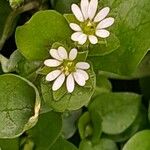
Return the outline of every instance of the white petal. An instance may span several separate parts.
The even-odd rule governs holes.
[[[59,50],[54,49],[50,49],[50,55],[54,58],[61,61],[64,60],[59,56],[58,51]]]
[[[81,29],[79,25],[74,23],[71,23],[69,24],[72,30],[77,31],[81,31]]]
[[[52,85],[52,90],[55,91],[59,89],[63,84],[65,80],[65,76],[63,72],[54,82],[53,87]]]
[[[84,81],[86,81],[83,75],[77,72],[74,72],[73,75],[75,80],[78,85],[83,86],[84,86],[86,82]]]
[[[89,79],[89,76],[87,72],[83,70],[79,69],[78,69],[75,71],[83,75],[86,81],[87,80]]]
[[[83,15],[79,7],[77,6],[79,5],[73,4],[72,3],[71,9],[73,13],[77,19],[78,20],[81,22],[85,21],[84,20]]]
[[[90,35],[88,36],[90,43],[95,44],[99,43],[98,42],[98,41],[97,37],[93,35]]]
[[[85,20],[89,19],[88,18],[88,10],[89,4],[89,0],[81,0],[81,9]]]
[[[44,64],[49,67],[55,67],[59,66],[62,62],[59,61],[54,59],[48,59],[44,61]]]
[[[75,85],[73,75],[71,73],[67,78],[66,83],[67,89],[69,93],[72,93],[74,89]]]
[[[85,43],[87,40],[87,35],[85,34],[81,34],[78,38],[78,43],[81,45],[85,44]]]
[[[110,8],[108,7],[104,7],[106,8],[101,9],[98,13],[94,19],[94,22],[98,22],[104,19],[108,14],[110,10]]]
[[[61,58],[64,59],[68,59],[68,55],[66,49],[64,47],[60,46],[58,49],[58,53]]]
[[[74,60],[77,56],[77,50],[78,49],[75,48],[71,49],[71,50],[69,54],[69,60]]]
[[[98,4],[98,0],[91,0],[89,4],[88,13],[89,18],[91,21],[94,17],[97,10]]]
[[[106,28],[110,26],[114,23],[114,18],[110,17],[108,18],[107,18],[103,20],[97,25],[97,29],[102,29]]]
[[[90,65],[86,62],[78,62],[76,65],[77,68],[80,69],[85,69],[85,70],[90,68]]]
[[[56,79],[61,73],[61,70],[55,70],[51,72],[46,76],[46,80],[48,81],[52,81]]]
[[[103,30],[98,30],[96,31],[96,35],[99,37],[104,38],[108,37],[110,34],[110,32],[106,30],[102,29]]]
[[[78,41],[79,37],[79,36],[83,34],[82,32],[76,32],[71,35],[71,39],[74,41]]]

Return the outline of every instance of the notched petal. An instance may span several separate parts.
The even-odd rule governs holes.
[[[72,93],[74,89],[75,85],[74,79],[72,74],[70,74],[67,78],[66,83],[67,91],[70,93]]]
[[[63,72],[54,82],[52,88],[53,91],[57,91],[63,84],[65,80],[65,74]]]
[[[44,61],[44,64],[49,67],[55,67],[59,66],[62,62],[59,61],[55,59],[48,59]]]
[[[84,69],[82,70],[86,69],[85,70],[90,68],[90,65],[86,62],[78,62],[76,65],[77,68],[80,69]]]
[[[83,22],[84,20],[83,15],[78,5],[74,4],[72,4],[71,9],[77,20],[80,20],[78,21]]]

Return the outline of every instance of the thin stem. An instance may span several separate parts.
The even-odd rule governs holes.
[[[0,40],[0,49],[1,51],[3,47],[5,42],[7,39],[9,35],[14,21],[17,16],[22,13],[36,8],[39,7],[39,2],[35,1],[31,2],[30,2],[21,7],[18,8],[12,11],[9,15],[6,21],[2,36]]]

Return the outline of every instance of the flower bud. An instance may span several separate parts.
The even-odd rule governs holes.
[[[24,1],[25,0],[9,0],[10,6],[15,9],[16,8],[20,6]]]

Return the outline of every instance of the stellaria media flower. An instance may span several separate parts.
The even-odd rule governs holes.
[[[76,64],[75,60],[77,56],[77,50],[76,48],[70,49],[72,50],[68,54],[65,48],[61,46],[57,49],[50,49],[50,55],[51,55],[53,59],[48,59],[44,61],[44,64],[49,67],[56,67],[56,69],[52,71],[46,76],[46,80],[48,81],[52,81],[55,80],[53,84],[52,89],[54,91],[56,91],[62,86],[66,78],[66,87],[68,92],[71,93],[72,93],[75,87],[75,82],[80,86],[84,86],[89,78],[88,72],[84,71],[90,68],[90,65],[86,62],[77,62]]]
[[[110,8],[109,7],[105,7],[102,9],[97,13],[98,5],[98,0],[91,0],[89,3],[89,0],[81,0],[80,6],[81,8],[76,4],[72,4],[71,9],[76,18],[80,23],[79,24],[75,23],[70,23],[70,28],[76,32],[72,34],[71,39],[74,41],[78,42],[78,44],[82,45],[86,43],[87,40],[89,40],[91,44],[95,44],[98,43],[98,39],[97,37],[103,38],[107,38],[110,34],[110,32],[105,29],[109,27],[114,23],[114,18],[110,17],[106,18],[110,10]]]

